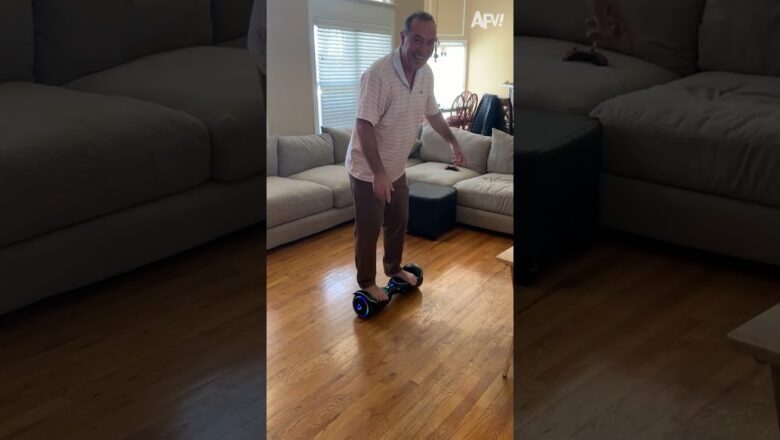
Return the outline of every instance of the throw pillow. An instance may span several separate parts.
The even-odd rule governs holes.
[[[513,157],[514,145],[513,136],[493,127],[491,139],[491,147],[488,158],[487,165],[487,171],[490,173],[509,174],[513,174]]]
[[[333,140],[334,154],[334,163],[341,163],[345,162],[346,154],[351,138],[353,128],[348,129],[328,127],[321,127],[323,133],[331,134]]]
[[[334,164],[333,142],[329,133],[318,135],[294,136],[278,136],[278,176],[285,177],[310,169],[320,166],[330,165]]]
[[[456,128],[450,127],[459,144],[468,163],[465,167],[481,174],[487,173],[487,159],[492,138],[476,134]],[[452,155],[449,144],[427,124],[425,124],[421,138],[422,144],[420,148],[420,156],[424,161],[433,162],[450,163]]]

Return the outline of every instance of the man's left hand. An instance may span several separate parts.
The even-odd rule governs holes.
[[[465,158],[459,145],[457,143],[451,144],[452,156],[452,160],[454,165],[465,166],[468,164]]]

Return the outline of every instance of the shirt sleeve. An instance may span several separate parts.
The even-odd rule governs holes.
[[[383,86],[381,74],[374,69],[369,69],[362,74],[358,101],[357,118],[365,120],[369,122],[373,125],[377,124],[384,113],[387,102],[388,93]]]

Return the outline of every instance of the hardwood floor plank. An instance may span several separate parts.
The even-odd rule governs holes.
[[[605,238],[591,250],[558,267],[538,284],[521,292],[521,298],[526,292],[531,299],[521,300],[522,309],[515,322],[518,355],[517,376],[518,421],[520,438],[594,440],[649,439],[762,439],[778,432],[772,420],[770,383],[764,373],[727,346],[726,333],[780,300],[780,278],[772,268],[622,236]]]
[[[494,257],[513,244],[509,237],[458,227],[435,242],[411,236],[406,243],[405,260],[419,263],[426,272],[421,292],[395,298],[385,311],[367,321],[359,320],[351,309],[352,292],[356,289],[354,263],[352,225],[348,224],[308,239],[271,251],[268,255],[268,416],[269,438],[289,439],[340,438],[424,438],[457,429],[445,423],[454,413],[459,424],[464,416],[496,438],[508,438],[507,424],[511,419],[512,386],[500,375],[512,330],[512,286],[509,270]],[[462,406],[462,395],[485,383],[478,395]],[[493,401],[474,408],[490,383]],[[378,282],[384,283],[381,266],[381,239],[377,251]]]
[[[35,439],[221,438],[230,434],[239,439],[265,425],[264,288],[263,247],[265,228],[260,225],[118,277],[46,300],[0,318],[0,405],[0,438]]]

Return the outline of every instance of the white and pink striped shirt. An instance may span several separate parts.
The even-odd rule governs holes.
[[[356,117],[372,124],[376,137],[378,152],[384,168],[391,181],[395,181],[404,174],[406,161],[415,142],[423,116],[433,116],[440,111],[433,92],[434,86],[432,70],[427,64],[416,71],[411,91],[404,74],[400,56],[400,49],[396,48],[393,52],[377,60],[362,75]],[[352,133],[345,164],[350,175],[362,181],[373,182],[373,173],[365,157],[355,128]]]

